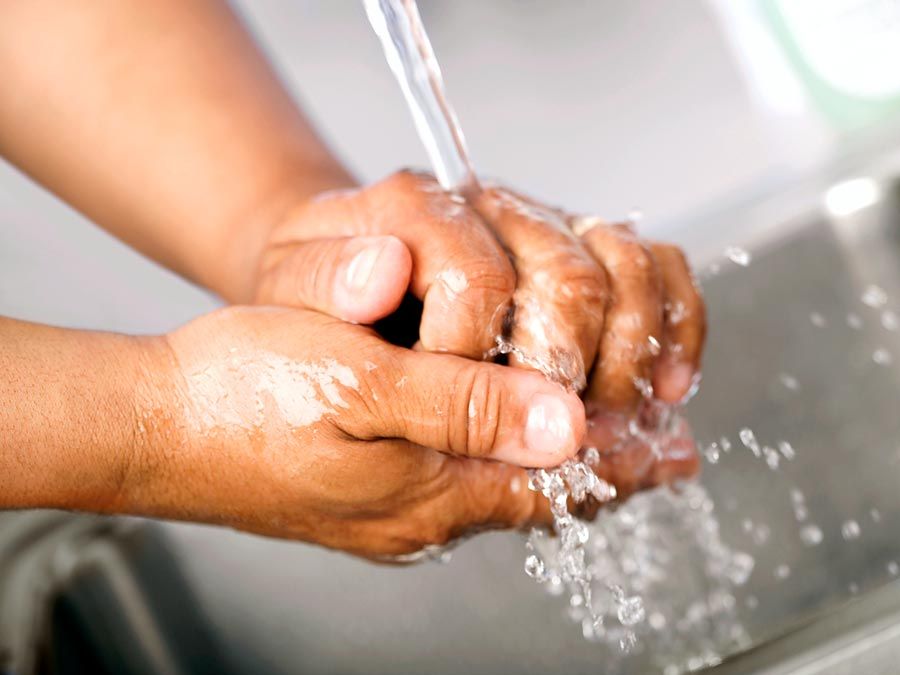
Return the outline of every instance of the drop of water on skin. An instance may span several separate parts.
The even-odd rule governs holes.
[[[886,292],[880,287],[878,285],[872,284],[865,289],[860,299],[866,305],[873,308],[879,308],[886,304],[888,298]]]
[[[633,377],[633,383],[638,392],[640,392],[642,397],[648,400],[653,398],[654,392],[652,385],[648,379],[640,377]]]
[[[892,310],[884,310],[881,315],[881,323],[884,329],[893,332],[900,330],[900,316]]]
[[[799,390],[799,383],[797,379],[793,376],[789,374],[785,373],[781,373],[779,376],[780,381],[785,388],[791,391],[795,391]]]
[[[888,366],[893,363],[893,356],[886,348],[877,348],[872,355],[872,359],[877,365]]]
[[[786,564],[781,564],[776,567],[774,571],[774,575],[776,579],[781,580],[785,580],[790,576],[791,572],[790,567]]]
[[[842,536],[847,541],[858,539],[861,533],[861,529],[857,521],[853,520],[848,520],[843,523],[841,530]]]
[[[816,546],[822,542],[823,538],[822,530],[816,525],[811,524],[804,527],[800,530],[800,539],[803,544],[810,547]]]
[[[824,317],[821,313],[817,312],[812,312],[809,316],[810,322],[815,326],[820,328],[825,326],[826,322]]]
[[[861,330],[863,326],[863,319],[857,314],[852,312],[847,314],[846,319],[847,325],[851,328],[855,330]]]
[[[750,263],[752,259],[751,254],[747,250],[737,246],[730,246],[726,248],[725,253],[726,257],[734,263],[743,267],[747,267]]]

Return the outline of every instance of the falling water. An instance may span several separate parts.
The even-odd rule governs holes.
[[[417,132],[428,154],[430,162],[440,183],[445,189],[468,195],[478,191],[478,183],[468,153],[464,137],[456,116],[445,95],[442,75],[414,0],[364,0],[364,5],[370,22],[382,45],[387,60],[401,88],[414,120]]]
[[[555,469],[530,472],[529,488],[542,493],[551,503],[556,537],[547,537],[538,529],[528,539],[525,572],[555,593],[568,592],[571,618],[581,623],[584,638],[616,647],[623,654],[636,648],[638,635],[655,635],[654,654],[676,670],[715,662],[726,648],[747,641],[741,627],[734,617],[732,588],[745,582],[753,567],[753,557],[726,547],[719,537],[712,502],[701,485],[683,486],[679,492],[661,490],[639,496],[592,523],[581,520],[570,508],[589,500],[602,504],[616,499],[616,489],[594,473],[599,457],[596,448],[585,448],[578,459]],[[470,197],[480,190],[458,121],[444,93],[441,71],[413,0],[364,0],[365,9],[403,92],[436,175],[444,188]],[[618,445],[640,442],[651,449],[651,462],[661,460],[676,431],[682,426],[678,408],[657,403],[649,426],[633,419]],[[675,592],[669,582],[678,572],[676,567],[700,571],[687,597]],[[727,257],[737,264],[747,266],[751,255],[739,247],[730,247]],[[555,369],[545,364],[537,370],[547,373]],[[628,220],[635,223],[641,215],[635,211]]]

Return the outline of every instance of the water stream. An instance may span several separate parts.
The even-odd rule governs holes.
[[[728,547],[721,539],[712,501],[702,485],[691,483],[640,494],[619,505],[615,487],[594,473],[602,454],[625,452],[637,442],[650,450],[649,462],[661,460],[671,445],[678,443],[685,428],[679,406],[665,406],[653,400],[649,391],[641,414],[625,425],[613,448],[584,447],[578,459],[555,469],[531,471],[529,488],[542,493],[551,503],[556,537],[535,528],[526,541],[525,572],[554,595],[567,595],[569,618],[579,624],[584,638],[607,646],[607,654],[597,657],[609,667],[632,651],[648,650],[664,673],[677,673],[718,662],[725,655],[750,644],[737,616],[734,589],[746,582],[755,565],[752,555]],[[446,97],[439,66],[413,0],[364,0],[366,11],[404,95],[436,175],[444,188],[471,197],[480,190],[459,123]],[[580,506],[589,501],[613,506],[592,521],[580,519]],[[729,261],[744,266],[750,263],[750,255],[734,246],[725,254]],[[705,451],[708,459],[731,448],[724,439]],[[772,466],[771,452],[763,458]]]

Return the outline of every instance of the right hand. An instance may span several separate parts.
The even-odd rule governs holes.
[[[447,355],[416,352],[389,344],[371,331],[312,311],[265,307],[234,307],[200,318],[167,336],[171,365],[152,368],[161,374],[157,400],[146,405],[142,419],[142,452],[123,479],[118,511],[222,524],[266,535],[302,540],[368,557],[403,556],[484,528],[520,526],[548,518],[541,496],[528,490],[524,466],[554,466],[576,453],[586,430],[582,401],[537,373]]]

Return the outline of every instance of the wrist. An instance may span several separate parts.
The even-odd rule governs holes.
[[[136,442],[138,423],[136,402],[146,396],[144,355],[156,338],[137,338],[114,334],[67,330],[0,319],[0,368],[6,375],[0,383],[0,469],[0,508],[58,508],[102,512],[116,512],[126,479],[142,458]]]
[[[280,189],[275,190],[257,203],[250,214],[244,214],[234,219],[232,224],[224,229],[224,241],[218,267],[217,281],[210,288],[228,302],[234,304],[252,304],[263,257],[276,231],[291,219],[292,215],[304,204],[317,195],[327,191],[354,187],[358,184],[343,167],[333,160],[329,160],[325,165],[311,174],[289,175]]]

